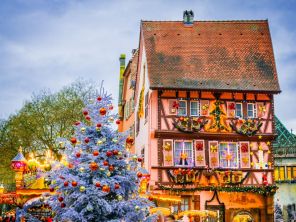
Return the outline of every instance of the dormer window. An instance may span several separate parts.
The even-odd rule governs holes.
[[[194,14],[192,10],[185,10],[183,13],[183,21],[184,25],[193,25]]]

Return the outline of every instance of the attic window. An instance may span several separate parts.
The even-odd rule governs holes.
[[[154,36],[156,36],[156,33],[154,33]]]
[[[243,35],[243,33],[240,33],[240,35]]]
[[[219,33],[219,35],[222,35],[222,33]]]
[[[180,34],[181,33],[176,34],[179,36]]]

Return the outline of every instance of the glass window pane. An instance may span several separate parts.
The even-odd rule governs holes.
[[[184,145],[184,152],[187,156],[187,163],[188,164],[184,163],[186,165],[193,166],[193,155],[192,142],[185,142]]]
[[[293,169],[293,176],[292,174],[294,180],[295,178],[296,180],[296,166],[294,166]]]
[[[227,151],[227,143],[220,143],[219,146],[219,153],[220,159],[219,157],[220,161],[220,167],[226,168],[228,167],[228,163],[226,157],[228,152]]]
[[[279,178],[280,180],[284,180],[285,178],[285,167],[279,167]]]
[[[236,117],[242,118],[243,114],[242,116],[242,104],[238,103],[236,105]]]
[[[279,179],[279,168],[277,167],[275,167],[274,175],[275,177],[275,181],[278,181]]]
[[[174,164],[176,165],[180,165],[180,159],[182,151],[182,142],[175,142],[174,157]]]
[[[287,180],[291,180],[292,178],[292,167],[287,167],[286,171],[287,169],[287,174],[286,178]]]
[[[254,109],[253,111],[254,104],[250,103],[248,105],[247,103],[247,108],[248,116],[249,118],[253,118],[254,116]]]
[[[178,115],[181,116],[185,116],[187,112],[186,111],[186,101],[179,101]]]
[[[190,115],[193,116],[198,116],[198,102],[196,101],[191,101],[190,104]]]
[[[229,163],[229,167],[233,168],[237,168],[238,166],[238,153],[237,144],[235,143],[229,143],[229,150],[228,157]]]

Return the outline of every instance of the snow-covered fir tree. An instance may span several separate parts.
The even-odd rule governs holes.
[[[64,160],[57,164],[53,164],[52,169],[47,176],[51,182],[49,186],[52,195],[47,201],[51,206],[54,213],[54,221],[89,222],[118,221],[123,222],[155,221],[155,216],[149,216],[149,209],[153,204],[149,200],[139,197],[138,191],[140,180],[142,176],[141,170],[138,166],[141,159],[134,155],[129,154],[125,145],[132,142],[132,138],[125,136],[117,131],[114,126],[114,122],[118,124],[117,116],[112,113],[113,107],[111,103],[111,95],[102,92],[95,100],[89,101],[84,110],[82,111],[85,119],[74,124],[75,132],[71,140],[61,139],[59,143]]]
[[[274,218],[275,222],[283,222],[283,215],[281,207],[279,203],[279,201],[276,201],[275,205],[274,214]]]

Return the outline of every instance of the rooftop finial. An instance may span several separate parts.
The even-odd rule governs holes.
[[[191,10],[185,10],[183,13],[183,23],[186,25],[193,25],[194,16],[194,12]]]

